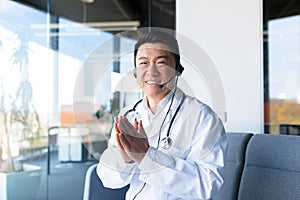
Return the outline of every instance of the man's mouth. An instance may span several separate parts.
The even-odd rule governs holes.
[[[158,81],[152,81],[148,80],[150,81],[145,81],[146,84],[151,85],[159,85],[161,83]]]

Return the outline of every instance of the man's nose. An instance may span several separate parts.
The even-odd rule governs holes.
[[[157,72],[157,66],[155,62],[150,62],[152,63],[149,63],[148,71],[152,73]]]

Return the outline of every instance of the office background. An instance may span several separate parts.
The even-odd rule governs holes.
[[[50,0],[38,1],[16,1],[0,0],[0,107],[1,133],[5,132],[4,112],[11,114],[26,112],[31,115],[26,115],[31,123],[26,130],[24,122],[13,127],[26,134],[15,135],[13,153],[15,158],[20,158],[23,162],[42,166],[42,176],[37,199],[74,198],[82,199],[84,178],[87,167],[96,162],[106,143],[111,127],[112,116],[116,114],[120,108],[140,98],[142,94],[137,90],[134,84],[130,89],[122,87],[124,80],[132,80],[133,61],[132,52],[136,37],[134,30],[143,27],[160,27],[177,31],[181,48],[183,64],[187,67],[179,84],[186,86],[187,90],[214,108],[224,122],[227,131],[279,134],[285,134],[291,129],[290,134],[299,134],[300,114],[300,25],[300,2],[279,0],[216,1],[182,0],[133,0],[127,1],[117,0],[107,1],[103,0],[63,1]],[[73,196],[61,187],[73,183],[76,189]],[[58,127],[57,133],[49,133],[49,128]],[[3,150],[2,157],[4,161],[8,158]],[[200,71],[206,67],[213,71]],[[79,174],[76,178],[72,177],[73,173]],[[207,62],[198,60],[203,57]]]

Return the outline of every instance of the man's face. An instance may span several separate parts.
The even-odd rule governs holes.
[[[174,79],[172,80],[162,88],[158,86],[169,81],[176,74],[175,67],[175,59],[173,55],[169,50],[168,46],[161,43],[145,43],[139,47],[137,52],[136,59],[136,65],[137,71],[136,71],[138,83],[147,96],[161,99],[169,93],[174,86]]]

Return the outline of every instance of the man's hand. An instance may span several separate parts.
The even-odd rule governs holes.
[[[120,118],[116,117],[114,119],[114,127],[116,131],[116,139],[118,147],[120,154],[123,159],[125,163],[132,163],[135,161],[131,159],[126,153],[123,147],[120,142],[120,138],[119,140],[121,134],[122,134],[118,127],[119,119]]]
[[[121,147],[125,152],[128,158],[138,163],[140,163],[144,157],[149,147],[148,139],[143,127],[141,119],[139,122],[134,122],[133,126],[129,121],[128,121],[126,117],[119,117],[117,121],[117,128],[120,132],[117,137],[118,137],[117,141],[118,141]]]

